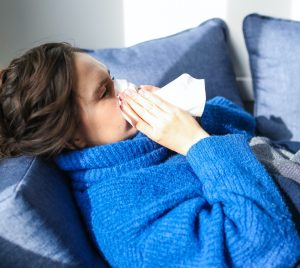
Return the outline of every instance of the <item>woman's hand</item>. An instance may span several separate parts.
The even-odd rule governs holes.
[[[167,102],[158,96],[150,92],[159,89],[152,86],[142,86],[140,91],[137,93],[134,91],[126,91],[126,93],[120,93],[121,107],[122,111],[131,119],[135,127],[154,141],[182,155],[186,155],[191,146],[201,139],[209,136],[192,116],[187,112]]]

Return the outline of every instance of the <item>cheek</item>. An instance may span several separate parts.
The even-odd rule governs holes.
[[[129,130],[127,122],[122,115],[121,110],[119,107],[118,101],[112,101],[112,100],[104,104],[95,107],[87,113],[83,119],[84,121],[83,125],[86,139],[87,143],[91,145],[100,144],[105,144],[114,142],[122,140],[128,136],[128,132]]]
[[[109,102],[99,106],[94,112],[91,116],[92,120],[92,125],[97,126],[98,129],[108,129],[118,128],[124,124],[124,119],[121,113],[121,111],[119,107],[118,101],[113,100],[109,100]]]
[[[96,105],[91,109],[85,110],[82,119],[83,126],[88,137],[95,136],[95,133],[107,133],[105,132],[113,133],[118,130],[123,129],[126,125],[126,121],[122,115],[119,106],[117,99],[111,99],[106,101],[106,103],[100,103]]]
[[[119,104],[115,104],[117,105],[115,106],[113,111],[112,112],[112,113],[117,124],[121,127],[125,126],[126,125],[126,121],[122,114],[121,110],[119,106]]]

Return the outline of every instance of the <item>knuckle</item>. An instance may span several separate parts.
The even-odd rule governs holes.
[[[169,121],[172,121],[176,119],[177,117],[178,119],[179,113],[180,111],[176,108],[174,108],[170,114]]]
[[[181,114],[182,113],[182,109],[178,108],[180,107],[175,107],[174,110],[174,114],[177,116]]]
[[[153,132],[153,136],[156,142],[157,140],[157,142],[161,141],[163,135],[162,134],[162,130],[159,128],[155,128]]]

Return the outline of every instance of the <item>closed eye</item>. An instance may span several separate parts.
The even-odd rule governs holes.
[[[104,92],[103,93],[100,99],[102,99],[110,96],[111,94],[111,92],[113,88],[113,79],[109,79],[109,81],[105,84],[104,88],[102,88],[101,87],[100,92]]]
[[[101,98],[101,99],[107,97],[105,96],[109,96],[110,91],[111,90],[107,88],[109,87],[105,86],[104,93]]]
[[[111,92],[113,88],[113,84],[114,76],[113,78],[110,74],[110,72],[108,69],[108,72],[109,76],[104,80],[102,80],[98,86],[94,91],[94,100],[97,101],[104,99],[102,98],[107,98],[107,96],[111,95]]]

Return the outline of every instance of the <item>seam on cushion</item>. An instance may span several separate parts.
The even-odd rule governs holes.
[[[33,165],[33,164],[36,160],[36,157],[34,157],[31,161],[31,162],[28,167],[27,169],[22,177],[22,178],[16,186],[14,190],[15,191],[19,188],[23,181],[23,180],[26,176]]]
[[[36,160],[36,157],[34,157],[31,161],[24,173],[20,180],[16,185],[14,188],[13,192],[8,196],[1,200],[0,199],[0,203],[1,203],[12,197],[17,191],[17,190],[20,186],[21,185],[23,180],[26,176],[31,168],[33,164]]]
[[[252,17],[256,17],[258,15],[255,13],[248,15],[244,18],[243,23],[243,29],[244,37],[245,41],[244,39],[247,48],[248,54],[249,52],[249,44],[248,42],[249,36],[246,30],[246,27],[249,27],[245,24],[248,24],[248,20]]]
[[[254,75],[253,67],[254,63],[253,64],[253,59],[251,56],[251,51],[249,41],[249,34],[246,29],[247,28],[249,27],[249,19],[254,18],[258,18],[261,16],[257,13],[251,13],[244,18],[242,25],[242,27],[244,38],[245,43],[248,56],[248,64],[249,64],[252,81],[252,88],[254,96],[253,111],[253,115],[254,117],[257,113],[257,94],[255,85],[255,81],[253,77]]]
[[[285,23],[285,22],[295,24],[299,24],[299,21],[298,20],[290,19],[274,16],[262,15],[257,13],[255,13],[251,15],[255,15],[254,14],[259,18],[265,20],[273,21],[277,21]]]

